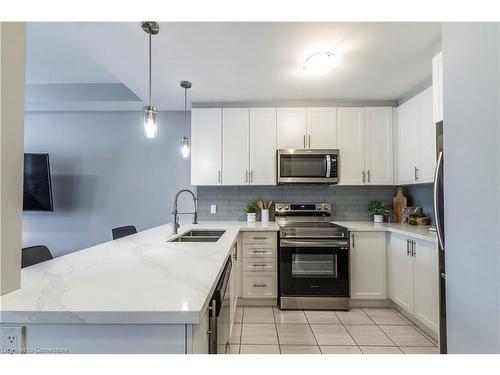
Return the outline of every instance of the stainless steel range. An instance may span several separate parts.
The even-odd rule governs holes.
[[[349,237],[347,228],[331,223],[331,205],[327,203],[275,203],[275,219],[280,228],[278,261],[279,265],[279,277],[278,281],[279,299],[279,305],[281,309],[327,309],[348,310],[350,293],[349,278]]]

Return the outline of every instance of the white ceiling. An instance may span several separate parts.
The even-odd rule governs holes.
[[[189,102],[293,100],[397,100],[416,87],[430,80],[431,74],[431,58],[441,38],[441,25],[436,23],[160,23],[160,33],[153,37],[153,103],[161,110],[183,110],[183,91],[179,86],[180,80],[190,80],[194,86],[189,92]],[[80,83],[122,83],[141,99],[147,98],[147,35],[140,29],[140,23],[29,23],[28,33],[27,84]],[[334,71],[324,76],[311,76],[301,71],[300,65],[309,54],[325,50],[333,51],[341,60]],[[135,101],[131,106],[141,108],[143,103]]]

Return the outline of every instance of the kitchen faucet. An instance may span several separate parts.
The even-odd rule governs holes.
[[[187,189],[182,189],[175,194],[173,212],[174,217],[173,230],[173,234],[177,234],[178,233],[178,229],[180,226],[178,222],[178,215],[181,214],[192,214],[194,215],[193,220],[193,224],[198,224],[197,218],[198,214],[197,207],[197,199],[195,195],[191,190]],[[193,198],[194,206],[194,212],[178,212],[178,207],[177,209],[179,195],[184,192],[190,193]]]

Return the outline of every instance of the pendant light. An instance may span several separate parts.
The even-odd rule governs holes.
[[[180,84],[181,87],[184,88],[184,100],[185,104],[184,109],[184,130],[186,133],[187,129],[187,90],[191,88],[192,86],[191,82],[187,81],[181,81]],[[183,158],[187,158],[189,156],[190,150],[189,142],[189,138],[185,135],[182,139],[181,145],[181,153]]]
[[[157,118],[157,110],[151,103],[152,72],[151,53],[151,41],[152,35],[155,35],[159,33],[159,26],[157,22],[151,21],[141,23],[143,31],[149,35],[149,84],[148,101],[148,106],[144,106],[144,130],[146,138],[156,138],[158,133]]]

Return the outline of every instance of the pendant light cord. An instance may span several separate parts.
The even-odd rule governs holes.
[[[151,59],[152,55],[151,50],[151,44],[152,36],[150,32],[149,34],[149,105],[151,108],[151,95],[152,77],[152,68]]]
[[[184,124],[185,132],[186,134],[187,126],[187,87],[185,87],[185,103],[184,120]]]

